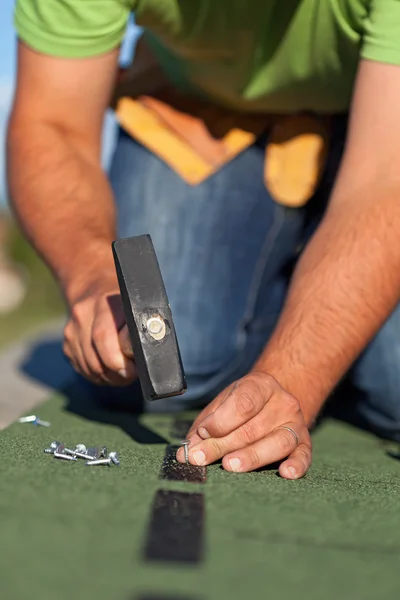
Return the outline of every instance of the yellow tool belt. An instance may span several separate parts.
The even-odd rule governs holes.
[[[297,207],[305,205],[315,192],[324,170],[331,134],[331,117],[308,114],[283,115],[267,114],[246,114],[235,112],[181,93],[175,89],[165,77],[142,37],[136,46],[135,59],[130,68],[122,72],[116,87],[113,103],[119,123],[129,134],[159,157],[184,180],[191,185],[197,185],[216,172],[241,152],[253,144],[262,133],[268,131],[268,141],[265,152],[264,183],[275,201],[286,206]]]

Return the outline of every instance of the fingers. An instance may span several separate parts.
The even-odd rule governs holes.
[[[226,388],[208,405],[204,408],[194,421],[192,426],[187,436],[188,439],[191,439],[195,434],[198,435],[198,429],[201,423],[211,414],[218,409],[218,408],[230,395],[236,384],[236,382]]]
[[[202,441],[203,439],[198,433],[198,427],[200,423],[206,419],[208,415],[212,414],[225,399],[230,393],[235,384],[233,384],[227,388],[220,394],[208,405],[202,410],[193,423],[186,437],[190,442],[189,448],[191,448]],[[185,462],[184,455],[184,451],[181,447],[177,452],[177,460],[181,462]]]
[[[208,465],[223,457],[223,466],[226,470],[236,472],[248,472],[279,461],[289,457],[280,467],[280,473],[282,477],[294,479],[301,477],[306,473],[311,464],[311,444],[308,432],[305,426],[294,423],[284,425],[297,433],[298,439],[287,428],[279,428],[266,435],[262,433],[265,429],[265,423],[260,422],[260,418],[255,418],[245,425],[246,433],[244,434],[242,428],[223,438],[211,438],[189,446],[189,462],[195,465]],[[300,438],[301,443],[297,444]]]
[[[279,468],[279,472],[281,476],[287,479],[298,479],[304,476],[310,468],[312,461],[312,452],[311,445],[305,444],[300,444],[291,454],[289,458],[286,461],[282,462]]]
[[[198,435],[197,430],[195,424],[199,417],[198,417],[192,426],[186,437],[190,442],[189,448],[192,448],[204,440]],[[176,459],[181,462],[185,462],[184,450],[182,446],[177,452]],[[203,415],[205,411],[210,411],[210,404],[202,412],[199,416]]]
[[[198,436],[192,436],[189,448],[189,460],[194,464],[201,465],[210,464],[220,459],[227,454],[247,446],[264,437],[268,428],[268,411],[264,411],[234,431],[226,436],[218,438],[209,438],[204,440]]]
[[[63,349],[64,353],[70,361],[76,371],[86,378],[95,380],[100,384],[102,380],[101,375],[101,368],[97,369],[96,365],[90,364],[86,359],[83,347],[79,342],[79,336],[75,325],[71,320],[66,326],[64,330],[64,340]]]
[[[91,332],[91,343],[97,354],[110,381],[115,385],[122,385],[130,383],[135,378],[135,367],[133,361],[127,358],[123,352],[120,345],[120,341],[113,317],[107,306],[99,307],[95,315]]]
[[[225,396],[223,400],[217,408],[198,424],[198,433],[203,439],[214,438],[220,438],[229,434],[254,417],[262,410],[274,391],[275,383],[273,379],[263,375],[262,382],[260,377],[255,374],[243,378],[237,382],[228,389],[228,393],[224,392]]]
[[[121,350],[124,355],[131,360],[133,360],[134,356],[127,325],[125,324],[119,332],[118,336],[119,338],[119,342]]]
[[[118,329],[122,326],[121,310],[119,316],[113,311],[107,296],[103,295],[96,299],[92,295],[73,306],[70,320],[64,330],[64,351],[74,367],[81,375],[98,384],[127,385],[136,378],[136,370],[134,362],[123,353],[118,335]],[[126,332],[123,336],[125,348],[127,345]]]
[[[290,479],[296,479],[302,477],[310,467],[312,455],[311,444],[309,440],[308,433],[304,436],[307,440],[298,445],[295,438],[289,431],[282,429],[277,429],[264,438],[249,446],[236,452],[226,455],[223,460],[223,466],[226,470],[236,472],[248,472],[282,460],[289,456],[289,458],[280,465],[279,471],[282,477]],[[292,430],[297,425],[291,425]]]
[[[228,388],[213,401],[196,419],[189,433],[189,460],[191,464],[202,466],[210,464],[222,458],[223,467],[228,471],[239,472],[248,472],[279,461],[284,461],[280,467],[280,473],[282,477],[294,479],[304,476],[311,463],[311,441],[299,402],[284,390],[274,378],[264,373],[253,372]],[[184,455],[182,448],[177,454],[177,459],[183,463]]]
[[[69,358],[74,369],[84,377],[89,380],[99,385],[112,383],[108,377],[107,370],[101,361],[91,343],[90,336],[79,330],[73,322],[70,322],[65,329],[64,338],[64,354]]]

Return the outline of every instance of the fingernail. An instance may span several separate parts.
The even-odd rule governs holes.
[[[211,437],[209,433],[206,428],[202,427],[201,426],[198,430],[198,434],[204,439],[207,439]]]
[[[233,472],[237,472],[240,471],[241,467],[241,463],[240,459],[236,458],[231,458],[233,459],[229,459],[229,463],[230,467]]]
[[[296,470],[292,467],[288,467],[288,470],[293,477],[296,477]]]
[[[203,465],[204,465],[206,458],[205,454],[203,451],[199,450],[193,453],[193,458],[196,464],[200,466]]]
[[[122,378],[126,378],[128,377],[128,373],[126,369],[122,369],[118,371],[118,373]]]

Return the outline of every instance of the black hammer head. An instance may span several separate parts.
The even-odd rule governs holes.
[[[168,299],[152,241],[148,234],[114,241],[112,247],[126,321],[128,327],[138,373],[144,398],[149,401],[182,394],[186,389],[186,381]]]

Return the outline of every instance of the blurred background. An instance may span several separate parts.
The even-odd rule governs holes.
[[[14,0],[2,0],[0,26],[0,350],[20,337],[31,329],[38,327],[45,322],[62,316],[65,310],[63,302],[48,270],[21,235],[8,207],[5,171],[5,142],[7,122],[13,96],[16,62],[16,44],[13,21]],[[107,169],[113,152],[115,131],[115,122],[111,110],[105,119],[103,145],[103,167]],[[140,32],[132,17],[121,52],[121,64],[128,64],[133,56],[136,41]]]

